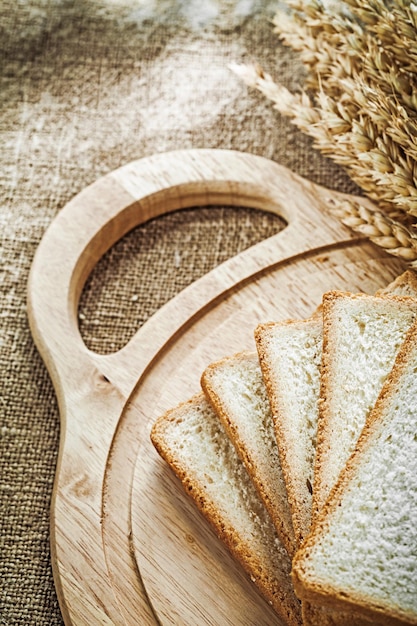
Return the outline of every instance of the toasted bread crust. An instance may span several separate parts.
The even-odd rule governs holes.
[[[307,601],[302,601],[302,612],[303,624],[306,626],[383,626],[364,616],[360,616],[352,611],[344,612],[331,608],[325,607],[321,604],[318,605],[312,604]]]

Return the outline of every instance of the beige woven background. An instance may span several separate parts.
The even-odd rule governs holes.
[[[319,183],[344,191],[354,190],[346,175],[312,150],[311,144],[256,93],[249,93],[226,67],[229,62],[255,59],[292,89],[302,84],[302,71],[291,53],[280,46],[270,24],[276,2],[263,0],[5,0],[0,3],[1,141],[1,307],[0,540],[0,625],[48,625],[63,624],[53,586],[49,549],[49,508],[59,440],[59,418],[54,392],[42,362],[32,342],[26,318],[26,284],[32,257],[46,227],[71,197],[100,176],[132,160],[161,151],[182,148],[233,148],[266,156]],[[278,218],[251,209],[205,208],[171,214],[135,230],[114,247],[98,265],[86,286],[80,304],[80,324],[86,343],[96,351],[109,352],[122,345],[155,310],[189,283],[230,256],[281,228]]]

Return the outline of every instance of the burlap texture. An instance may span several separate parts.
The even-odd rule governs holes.
[[[59,441],[59,417],[52,384],[33,343],[26,318],[26,284],[32,257],[46,227],[71,197],[92,181],[129,161],[161,151],[182,148],[233,148],[266,156],[319,183],[347,192],[354,188],[345,174],[314,151],[309,140],[275,112],[262,96],[248,91],[226,67],[229,62],[255,59],[292,89],[302,84],[302,72],[292,53],[281,47],[269,21],[274,12],[274,2],[250,0],[19,0],[4,0],[0,5],[1,50],[0,63],[2,100],[0,170],[2,194],[1,225],[1,358],[0,489],[0,623],[9,626],[62,624],[52,578],[49,549],[49,508]],[[100,352],[109,352],[120,346],[158,308],[182,288],[226,258],[281,228],[278,218],[249,209],[207,208],[175,213],[138,228],[116,245],[96,267],[81,297],[80,324],[87,345]]]

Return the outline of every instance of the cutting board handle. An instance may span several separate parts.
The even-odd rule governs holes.
[[[131,163],[98,180],[73,198],[61,211],[47,230],[35,255],[30,274],[28,292],[28,309],[32,333],[58,390],[68,376],[73,377],[82,359],[97,362],[94,355],[86,347],[79,332],[77,312],[80,294],[89,274],[99,259],[113,244],[134,227],[162,214],[186,207],[217,205],[245,206],[262,209],[281,215],[291,227],[286,229],[279,235],[291,250],[291,235],[296,234],[297,248],[305,251],[307,243],[302,234],[311,239],[310,225],[315,230],[314,217],[323,214],[323,201],[336,194],[303,179],[285,168],[267,159],[251,154],[225,150],[185,150],[154,155]],[[246,278],[239,275],[238,263],[227,280],[225,275],[223,286],[215,285],[215,291]],[[99,358],[102,365],[106,360],[112,368],[115,362],[111,355]],[[127,345],[122,351],[136,350],[137,346]],[[308,202],[308,219],[304,214]],[[117,356],[117,362],[123,360],[123,356]],[[256,259],[252,268],[256,272]]]

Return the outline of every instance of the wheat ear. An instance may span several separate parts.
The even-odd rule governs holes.
[[[417,268],[417,238],[408,227],[391,218],[382,212],[360,203],[359,200],[342,199],[342,200],[331,198],[327,204],[330,211],[340,219],[342,223],[349,227],[353,230],[363,235],[390,254],[400,258],[405,261],[413,268]]]

